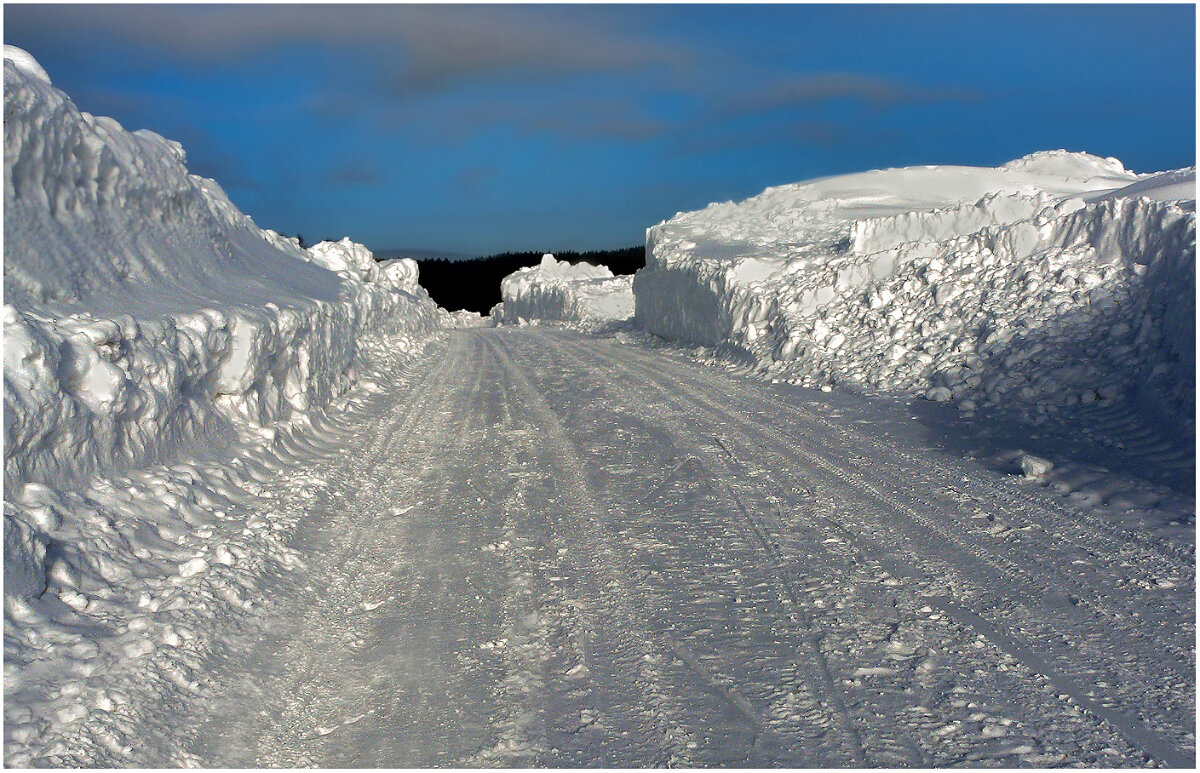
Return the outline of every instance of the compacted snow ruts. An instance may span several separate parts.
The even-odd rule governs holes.
[[[1050,463],[1034,445],[1004,456],[1010,475],[937,447],[899,404],[766,383],[712,369],[630,332],[631,279],[552,261],[507,277],[497,321],[558,319],[592,327],[592,334],[552,327],[476,329],[486,318],[436,310],[410,261],[381,262],[349,239],[310,248],[255,226],[211,181],[188,174],[179,144],[79,111],[25,52],[5,48],[5,763],[10,766],[314,765],[407,767],[428,765],[695,766],[1193,765],[1195,756],[1194,505],[1180,481],[1195,455],[1128,410],[1132,402],[1189,424],[1194,356],[1194,172],[1134,176],[1114,160],[1067,153],[1036,154],[996,170],[917,168],[835,178],[678,218],[651,233],[651,266],[635,280],[640,321],[665,335],[735,346],[769,371],[924,389],[972,414],[970,394],[1031,399],[1045,424],[1045,392],[1065,383],[1087,430],[1146,467],[1139,474],[1176,494],[1119,486],[1101,471]],[[1039,326],[1053,310],[1087,334],[1082,340]],[[1088,381],[1108,362],[1123,381]]]
[[[415,367],[372,375],[377,385],[329,417],[330,434],[282,465],[273,490],[312,492],[284,506],[307,526],[290,544],[307,562],[265,588],[264,629],[249,628],[239,649],[257,653],[216,670],[221,695],[192,709],[213,718],[189,728],[194,751],[211,764],[258,765],[923,765],[1190,765],[1194,752],[1193,569],[1190,548],[1072,505],[1031,482],[930,450],[918,437],[865,435],[862,424],[885,421],[866,400],[851,411],[799,400],[802,391],[714,372],[680,357],[560,329],[454,330]]]

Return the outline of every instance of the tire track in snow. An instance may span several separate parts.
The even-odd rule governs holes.
[[[917,558],[947,530],[985,553],[990,542],[920,507],[944,507],[954,496],[912,490],[954,481],[920,457],[919,479],[896,483],[903,457],[893,451],[873,484],[934,519],[926,529],[858,487],[855,468],[891,448],[839,433],[837,422],[773,425],[781,411],[752,390],[730,395],[718,374],[690,373],[682,364],[619,352],[585,339],[534,330],[451,332],[445,354],[407,376],[380,375],[377,393],[352,395],[337,422],[313,421],[321,442],[296,442],[283,450],[277,497],[292,485],[327,486],[316,502],[294,508],[296,518],[311,518],[332,549],[301,578],[332,577],[337,584],[298,618],[294,636],[316,640],[281,650],[305,674],[274,678],[273,694],[295,694],[295,710],[255,723],[269,764],[521,764],[577,766],[844,764],[853,761],[845,725],[861,736],[863,764],[923,765],[982,760],[1048,764],[1053,756],[1031,754],[1040,739],[1052,745],[1087,739],[1090,759],[1115,734],[1075,720],[1037,717],[1058,707],[1033,678],[1041,662],[1054,680],[1062,674],[1042,645],[986,620],[916,615],[925,581],[921,572],[877,596],[861,589],[895,566],[898,550]],[[949,666],[923,670],[931,655],[878,663],[889,629],[932,635]],[[1031,719],[1033,746],[1021,744],[1022,721],[990,741],[969,708],[998,696],[1011,705],[978,711]],[[1006,507],[1023,505],[1018,493],[956,487]],[[975,588],[1007,569],[1000,561],[973,574]],[[803,634],[802,615],[829,674],[824,679]],[[286,470],[324,454],[313,470]],[[1005,676],[1006,648],[1020,668]],[[839,714],[827,690],[846,696]],[[964,667],[991,669],[994,675],[955,671]],[[950,545],[952,560],[974,560]],[[814,459],[796,452],[809,443]],[[986,626],[978,643],[967,635]],[[938,710],[922,715],[922,700]]]
[[[772,683],[769,689],[766,685],[755,686],[744,695],[744,682],[740,682],[736,676],[732,677],[714,671],[703,663],[693,648],[700,648],[708,653],[709,660],[719,660],[727,661],[719,666],[722,671],[735,672],[740,669],[755,668],[753,663],[729,662],[723,649],[724,645],[711,641],[714,632],[698,631],[694,634],[676,633],[664,641],[666,645],[699,679],[706,690],[722,697],[736,713],[740,715],[749,727],[753,728],[763,744],[756,742],[755,747],[764,747],[758,753],[769,752],[771,746],[787,742],[777,732],[772,723],[767,722],[762,714],[746,696],[772,690],[778,690],[779,685]],[[780,749],[774,757],[781,761],[786,760],[796,764],[813,764],[817,760],[824,759],[826,755],[818,752],[804,741],[785,749]],[[652,499],[684,469],[689,462],[696,463],[695,457],[687,456],[683,462],[677,465],[647,492],[643,492],[637,499],[640,505]],[[770,617],[773,626],[779,622],[778,614],[786,615],[784,609],[788,602],[786,596],[775,593],[773,603],[781,608]],[[622,536],[630,527],[630,523],[615,533],[627,543],[621,546],[626,549],[632,548],[634,553],[645,555],[644,551]],[[823,709],[816,709],[820,717],[816,724],[821,727],[838,726],[837,720],[828,720],[828,712]],[[680,599],[674,595],[662,596],[658,603],[667,609],[680,604]],[[713,592],[712,580],[707,585],[691,590],[679,589],[690,594],[698,591],[705,594]],[[820,678],[811,672],[803,678],[804,683],[820,687]],[[727,556],[723,555],[725,547],[717,546],[722,553],[712,556],[712,560],[722,559],[721,563],[714,563],[713,567],[729,565],[723,562]],[[640,507],[635,507],[632,512],[624,504],[621,508],[627,518]],[[650,587],[643,582],[640,588],[643,598],[648,594]],[[549,367],[549,371],[568,371],[562,364]],[[789,652],[801,652],[806,647],[798,642]],[[772,711],[784,710],[789,714],[795,713],[786,706],[776,706]],[[674,616],[669,626],[673,629],[677,622],[687,622]],[[690,646],[679,639],[680,635],[692,640]],[[657,562],[651,557],[642,561],[652,564]],[[601,399],[606,401],[610,395],[605,394]],[[779,758],[779,752],[789,756]],[[573,383],[578,383],[578,379],[571,379]],[[724,530],[724,519],[720,528]],[[589,371],[590,374],[603,371]],[[677,614],[687,614],[679,610]],[[621,495],[615,495],[619,501]],[[762,700],[761,696],[755,700]],[[727,758],[732,760],[741,758]]]
[[[841,741],[847,759],[856,766],[867,765],[858,729],[854,725],[839,686],[822,651],[813,634],[813,624],[790,577],[777,542],[747,505],[747,494],[737,482],[735,473],[704,448],[699,437],[688,447],[692,458],[698,459],[706,472],[714,480],[719,481],[730,507],[729,511],[740,515],[752,540],[759,545],[778,587],[779,599],[794,627],[803,633],[804,648],[811,665],[806,681],[821,698],[831,716],[828,723],[841,729]],[[613,360],[604,361],[608,368],[588,368],[588,360],[577,358],[579,365],[602,373],[616,368],[639,378],[642,374],[625,367],[623,363]],[[688,432],[682,424],[665,419],[680,436],[687,436]]]
[[[1043,586],[1052,587],[1064,583],[1069,586],[1057,595],[1066,598],[1068,590],[1076,594],[1085,594],[1086,590],[1069,579],[1053,575],[1051,570],[1039,564],[1019,565],[1010,558],[997,552],[996,546],[977,541],[965,544],[960,536],[949,532],[912,508],[887,495],[854,470],[853,462],[833,457],[827,436],[823,437],[812,434],[802,434],[802,439],[812,452],[804,451],[818,464],[837,470],[836,474],[853,487],[866,489],[882,502],[898,510],[910,519],[994,568],[1003,576],[1020,575],[1026,584],[1015,595],[1034,598],[1044,595]],[[694,399],[704,402],[715,415],[724,418],[728,412],[729,417],[755,430],[755,436],[746,435],[750,442],[768,451],[758,435],[766,435],[774,441],[777,448],[789,453],[796,452],[796,442],[780,434],[777,427],[743,417],[693,391],[689,395]],[[872,470],[873,477],[882,479],[897,491],[911,497],[915,504],[923,505],[931,514],[937,512],[939,504],[922,500],[914,489],[911,476],[891,473],[877,465]],[[1178,619],[1160,619],[1148,606],[1134,605],[1135,609],[1153,623],[1164,625]],[[641,367],[639,373],[649,379],[663,379],[662,373]],[[940,509],[962,507],[958,502],[941,502]],[[1064,607],[1056,598],[1047,600],[1045,607]],[[685,379],[678,377],[669,382],[668,390]],[[840,428],[828,425],[831,430],[841,432]],[[1113,615],[1114,620],[1120,620],[1120,612]],[[793,427],[794,431],[804,433],[803,429]],[[682,376],[676,371],[671,376]],[[1029,502],[1019,503],[1027,507]]]
[[[706,455],[701,463],[711,478],[721,482],[721,488],[728,500],[730,512],[740,512],[747,520],[746,536],[751,541],[759,540],[768,555],[767,564],[779,588],[774,599],[784,617],[792,620],[794,628],[805,632],[800,648],[811,665],[799,667],[806,673],[804,680],[820,697],[826,717],[820,724],[838,729],[843,759],[858,764],[863,764],[863,754],[857,732],[849,721],[840,691],[818,646],[813,638],[804,612],[799,606],[797,594],[785,574],[780,572],[777,559],[778,550],[772,551],[772,539],[764,533],[744,501],[744,493],[740,496],[730,484],[732,472]],[[736,687],[720,677],[715,682],[707,676],[708,670],[693,657],[688,655],[689,649],[681,643],[668,640],[666,645],[718,692],[724,693],[726,700],[754,726],[765,726],[757,711],[751,709]],[[642,501],[653,495],[678,472],[680,464],[644,497]],[[687,447],[692,459],[700,459],[703,453],[698,444],[692,443]],[[576,358],[576,363],[584,365],[588,373],[609,373],[607,368],[596,368]],[[682,428],[672,424],[673,431],[682,437],[686,435]],[[718,646],[717,655],[722,656]],[[567,370],[561,366],[557,370]]]
[[[298,731],[293,728],[280,729],[280,721],[304,686],[301,666],[310,655],[304,646],[289,645],[288,633],[299,631],[308,619],[310,628],[320,629],[324,622],[315,605],[296,600],[306,594],[302,584],[308,568],[296,563],[289,576],[276,577],[266,598],[270,604],[259,612],[258,634],[243,644],[244,649],[225,680],[230,686],[206,705],[213,717],[197,720],[195,748],[205,759],[218,759],[232,765],[259,764],[273,755],[288,754],[294,760],[294,752],[281,745],[286,737]],[[430,350],[413,362],[406,362],[393,378],[393,385],[417,399],[407,401],[397,413],[394,397],[375,391],[350,393],[342,403],[314,422],[314,437],[301,448],[294,444],[276,445],[276,453],[262,465],[259,478],[267,488],[265,495],[281,510],[281,521],[294,523],[293,532],[311,519],[325,517],[330,485],[345,491],[359,458],[342,453],[341,444],[369,425],[379,425],[386,417],[397,423],[420,414],[434,396],[427,389],[443,369],[429,366]],[[442,365],[450,368],[454,359],[448,358]]]
[[[1116,642],[1103,645],[1103,653],[1094,650],[1091,654],[1121,669],[1135,667],[1135,674],[1117,679],[1142,684],[1145,689],[1162,684],[1162,670],[1166,670],[1172,684],[1185,685],[1192,683],[1194,651],[1160,637],[1168,636],[1184,621],[1181,641],[1191,642],[1186,632],[1194,628],[1194,610],[1188,607],[1174,614],[1159,613],[1147,603],[1130,600],[1128,593],[1114,593],[1110,602],[1099,592],[1091,592],[1057,570],[1056,563],[1071,564],[1070,560],[1032,562],[1027,555],[1021,565],[997,551],[995,539],[990,545],[979,540],[964,544],[958,535],[969,536],[959,528],[957,535],[946,530],[953,524],[940,525],[909,507],[900,504],[900,513],[938,538],[943,539],[990,564],[1010,580],[1016,580],[1019,587],[1009,587],[1005,595],[1007,603],[1014,607],[1028,604],[1029,599],[1045,599],[1030,609],[1041,614],[1041,625],[1057,620],[1043,637],[1045,644],[1057,650],[1058,658],[1071,665],[1075,658],[1074,648],[1080,644],[1109,642],[1114,630],[1142,645],[1132,648]],[[947,503],[932,504],[917,497],[911,476],[891,474],[877,463],[872,468],[872,474],[913,499],[932,516],[947,508]],[[798,449],[797,441],[781,436],[778,427],[759,421],[749,422],[756,432],[748,440],[768,451],[760,436],[769,436],[784,453]],[[1179,709],[1185,713],[1195,713],[1187,690],[1179,695],[1167,692],[1151,703],[1136,693],[1125,697],[1139,699],[1139,705],[1129,707],[1129,713],[1158,710],[1162,698],[1183,698],[1186,704]],[[654,369],[640,368],[645,378],[662,380],[665,371],[674,378],[666,385],[671,389],[694,376],[683,368],[664,366]],[[833,460],[858,492],[865,488],[879,495],[879,489],[853,470],[855,461]],[[802,433],[802,446],[833,457],[829,437]],[[1074,607],[1090,601],[1093,608],[1107,617],[1103,627]],[[1048,531],[1056,535],[1080,530],[1077,524],[1058,520]],[[1088,554],[1094,556],[1119,551],[1122,545],[1106,541]],[[1140,665],[1127,663],[1134,652],[1150,659]],[[878,499],[893,508],[899,505],[894,498],[884,495]],[[931,462],[924,460],[908,469],[931,468]],[[1104,526],[1096,524],[1097,539],[1104,539]],[[722,415],[729,410],[709,402],[709,406]],[[989,592],[997,590],[984,581],[976,585]],[[714,375],[703,371],[698,378],[715,379]],[[1086,683],[1089,672],[1082,672],[1076,677]],[[579,345],[592,348],[600,344],[581,341]],[[1179,571],[1190,578],[1189,567],[1182,566]],[[804,433],[804,425],[793,425],[793,430]],[[1050,510],[1062,509],[1055,502]],[[952,513],[956,503],[948,503]],[[1059,641],[1062,630],[1068,634]],[[826,423],[833,431],[840,428]],[[1171,657],[1164,661],[1163,652]]]
[[[544,502],[539,506],[554,519],[553,530],[569,539],[564,561],[584,584],[585,607],[581,611],[585,657],[582,663],[591,674],[586,678],[597,687],[594,692],[612,699],[611,690],[617,689],[618,702],[607,712],[601,709],[598,721],[603,722],[607,713],[617,713],[611,720],[627,729],[623,732],[644,732],[645,719],[637,717],[638,704],[648,708],[654,733],[646,740],[654,743],[637,757],[641,764],[689,764],[686,747],[673,747],[672,739],[687,735],[674,727],[673,701],[664,697],[665,688],[653,664],[662,660],[661,648],[653,643],[654,637],[633,610],[627,580],[631,574],[620,553],[611,547],[604,526],[605,514],[591,494],[579,460],[556,416],[503,347],[487,334],[475,334],[486,343],[514,391],[520,396],[519,404],[530,414],[528,420],[543,432],[535,456],[560,472],[552,479],[562,483],[560,494],[565,501],[565,513],[559,513],[554,503]],[[634,676],[635,684],[626,689],[619,684],[623,674],[617,673],[599,683],[609,669],[614,667]],[[632,739],[625,739],[628,749],[612,751],[626,754],[638,748]],[[637,690],[637,697],[619,695],[625,689]],[[576,558],[574,546],[582,547],[583,558]],[[616,618],[609,623],[603,620],[607,615]],[[606,656],[604,649],[615,650]]]
[[[601,344],[579,339],[572,344],[598,357],[610,367],[619,368],[657,385],[663,396],[681,406],[677,392],[681,391],[694,403],[707,408],[722,426],[730,426],[734,422],[753,432],[744,434],[745,442],[767,450],[761,438],[766,435],[785,455],[799,453],[810,463],[843,480],[856,492],[866,492],[883,505],[939,538],[950,542],[967,557],[966,566],[974,559],[983,565],[991,565],[1009,584],[1015,579],[995,562],[1018,574],[1019,587],[1009,587],[1006,594],[1010,603],[1019,604],[1024,599],[1041,597],[1039,580],[1051,586],[1054,581],[1046,576],[1037,577],[1005,558],[986,553],[978,547],[964,544],[954,535],[950,534],[910,507],[903,504],[852,470],[801,449],[795,442],[781,436],[775,427],[748,419],[717,403],[687,384],[691,375],[681,367],[671,367],[656,361],[655,368],[643,366],[632,358],[621,359],[610,353],[600,351]],[[1143,747],[1154,756],[1167,755],[1174,744],[1160,734],[1150,730],[1138,730],[1140,723],[1128,718],[1113,723],[1131,743]],[[810,435],[807,448],[822,449],[822,438]],[[1056,671],[1046,675],[1056,682],[1070,681],[1062,674]],[[890,479],[899,491],[906,490],[902,482]],[[1104,718],[1123,716],[1106,709]],[[847,505],[851,504],[838,490],[832,490]],[[1184,760],[1184,755],[1167,758],[1176,762]],[[980,582],[979,587],[988,587],[988,583]],[[1109,652],[1119,652],[1119,648],[1110,648]],[[786,470],[786,463],[776,469]],[[957,564],[960,568],[965,565],[961,560]],[[1187,679],[1179,673],[1176,678]]]
[[[435,695],[421,686],[423,677],[402,676],[402,683],[419,688],[407,693],[419,703],[396,709],[378,703],[376,677],[359,661],[369,629],[356,599],[365,571],[378,564],[381,542],[372,535],[392,502],[386,491],[394,460],[388,454],[415,452],[409,436],[418,424],[433,421],[427,428],[435,436],[458,424],[443,452],[451,458],[464,446],[475,409],[457,414],[436,411],[467,385],[445,377],[463,366],[465,354],[453,346],[437,367],[430,368],[419,386],[408,393],[406,401],[384,400],[378,412],[370,411],[354,422],[367,437],[366,453],[343,455],[328,478],[334,497],[316,511],[325,510],[334,517],[319,532],[327,547],[324,576],[336,581],[306,613],[307,625],[298,629],[288,659],[297,665],[286,681],[275,689],[277,694],[293,696],[297,711],[285,711],[281,718],[294,717],[287,725],[266,728],[257,764],[294,764],[298,761],[324,759],[339,764],[358,759],[357,764],[401,764],[413,758],[394,756],[405,751],[395,747],[414,730],[432,742],[425,753],[434,754],[442,744],[428,731],[440,729],[424,716],[425,727],[410,724],[386,728],[383,737],[397,736],[381,746],[359,740],[381,737],[380,722],[408,722],[421,719],[421,704]],[[439,608],[440,595],[431,594],[433,619],[443,619],[453,611]],[[429,628],[436,642],[432,650],[444,650],[447,644],[436,625]],[[462,369],[473,377],[475,388],[482,382],[482,374]],[[443,722],[450,716],[443,710],[438,718]],[[338,717],[357,718],[347,725]],[[444,726],[442,735],[454,731]]]
[[[749,389],[730,395],[731,401],[751,404],[772,412],[783,411],[799,418],[801,423],[781,426],[760,424],[772,431],[791,430],[798,433],[797,440],[807,443],[832,437],[851,442],[857,447],[847,451],[840,463],[844,466],[853,463],[859,451],[866,450],[905,461],[904,474],[896,475],[876,469],[872,473],[890,475],[889,482],[915,496],[923,490],[959,495],[959,488],[975,493],[967,496],[969,502],[983,498],[1003,501],[1007,510],[1018,511],[1031,505],[1030,498],[1012,487],[999,486],[978,477],[958,477],[951,481],[926,457],[911,453],[898,444],[881,441],[858,432],[850,422],[835,423],[817,411],[759,394],[761,390]],[[1106,538],[1113,525],[1084,510],[1067,510],[1056,500],[1043,498],[1038,501],[1038,516],[1050,523],[1057,542],[1069,541],[1082,553],[1094,555],[1118,551],[1123,543]],[[652,372],[646,370],[644,363],[637,363],[649,375],[660,376],[668,372],[674,380],[687,382],[705,389],[725,389],[727,384],[721,381],[722,374],[706,369],[689,369],[678,364],[673,357],[665,356],[661,363],[656,362]],[[1162,561],[1178,566],[1181,557],[1186,564],[1191,564],[1194,550],[1180,551],[1160,539],[1149,540],[1139,531],[1128,529],[1122,531],[1126,538]],[[1177,617],[1156,619],[1156,604],[1140,602],[1123,594],[1120,588],[1111,587],[1110,591],[1123,597],[1123,607],[1131,607],[1166,630],[1177,622]],[[812,433],[807,426],[814,422],[822,424],[833,435],[824,437]],[[917,475],[938,480],[938,484],[918,487],[912,483]],[[1057,562],[1040,562],[1039,569],[1059,570]],[[949,500],[943,498],[941,504],[955,506],[962,504],[963,499]],[[938,502],[922,501],[933,512],[938,512]],[[1090,538],[1094,544],[1091,548],[1078,540]],[[824,442],[813,447],[818,449],[831,450]],[[1002,549],[1004,543],[994,546]]]

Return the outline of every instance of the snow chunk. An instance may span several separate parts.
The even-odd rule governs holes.
[[[33,599],[41,595],[47,586],[45,567],[47,541],[44,533],[10,513],[6,509],[4,516],[4,591],[6,598]]]
[[[445,328],[476,328],[493,326],[490,316],[485,316],[478,313],[466,310],[460,310],[452,312],[439,308],[439,313],[441,320],[441,326]]]
[[[416,266],[377,267],[368,249],[347,240],[317,245],[310,253],[273,232],[261,230],[232,204],[216,182],[188,174],[182,147],[149,131],[127,132],[116,121],[83,113],[20,52],[5,51],[5,347],[5,486],[34,481],[72,487],[92,476],[159,461],[227,430],[230,420],[267,424],[288,420],[325,405],[355,380],[356,336],[369,330],[392,330],[398,335],[424,335],[438,324],[433,303],[416,284]]]
[[[1091,180],[1096,178],[1119,179],[1127,178],[1130,174],[1118,159],[1111,157],[1103,158],[1085,153],[1071,152],[1063,149],[1033,153],[1002,165],[1002,169],[1081,180]]]
[[[545,254],[538,266],[523,268],[504,278],[501,283],[502,303],[494,309],[491,316],[499,323],[516,324],[538,320],[573,322],[594,322],[629,319],[635,311],[631,276],[614,276],[609,268],[585,263],[573,264],[556,260],[552,254]]]
[[[1054,464],[1048,460],[1024,452],[1020,452],[1020,467],[1025,477],[1030,478],[1039,478],[1047,474],[1054,468]]]
[[[47,85],[51,85],[51,80],[46,72],[29,53],[18,47],[5,44],[4,49],[4,60],[13,62],[14,66],[29,77],[42,81]]]
[[[307,253],[310,260],[340,275],[361,281],[378,281],[380,274],[380,270],[370,250],[363,245],[353,242],[348,237],[337,242],[325,241],[317,244],[310,248]]]
[[[416,261],[410,258],[396,258],[380,262],[379,266],[385,278],[394,288],[410,292],[417,292],[419,287],[419,267]]]
[[[1029,155],[998,168],[932,166],[879,170],[771,188],[746,202],[714,204],[658,224],[647,232],[647,266],[634,276],[635,323],[655,335],[724,349],[775,376],[819,388],[839,384],[929,397],[967,410],[1019,401],[1039,416],[1059,406],[1125,398],[1138,400],[1149,412],[1178,419],[1185,432],[1194,425],[1195,203],[1194,168],[1144,176],[1127,171],[1119,161],[1061,150]]]

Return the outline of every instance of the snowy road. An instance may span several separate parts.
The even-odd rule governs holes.
[[[676,352],[648,350],[558,328],[453,331],[413,366],[388,375],[334,418],[324,441],[296,450],[297,466],[269,484],[291,516],[305,521],[292,544],[308,562],[268,587],[269,635],[246,633],[246,652],[229,654],[224,693],[196,722],[193,753],[208,764],[362,766],[487,765],[734,766],[1135,765],[1153,761],[1190,768],[1194,757],[1194,575],[1190,547],[1115,526],[1035,485],[942,453],[910,434],[877,432],[870,418],[806,399],[812,392],[761,383],[697,365]]]

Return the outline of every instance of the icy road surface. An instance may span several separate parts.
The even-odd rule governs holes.
[[[225,694],[196,719],[193,753],[208,764],[358,766],[735,766],[1146,765],[1192,766],[1195,754],[1194,585],[1191,546],[1108,522],[1029,482],[941,453],[910,433],[886,432],[791,390],[701,367],[677,353],[649,350],[559,329],[456,330],[405,372],[392,373],[340,415],[327,443],[296,450],[298,465],[271,484],[293,516],[307,520],[294,541],[308,563],[268,587],[267,636],[247,629],[244,652],[230,652]]]

